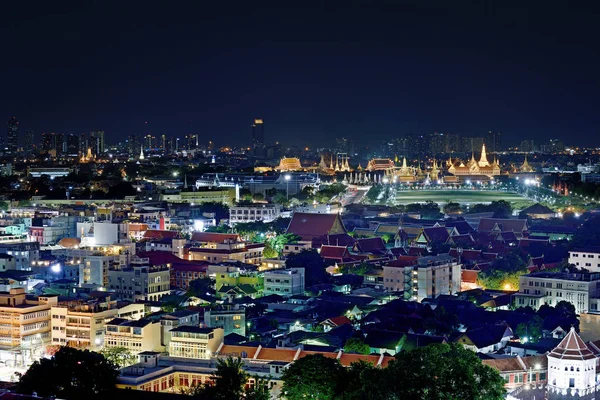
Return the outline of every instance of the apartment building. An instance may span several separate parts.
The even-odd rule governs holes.
[[[21,270],[31,270],[31,263],[40,259],[39,250],[40,250],[40,246],[39,242],[21,242],[19,243],[0,243],[0,253],[7,254],[15,257],[16,269]]]
[[[569,251],[568,263],[587,270],[594,273],[596,272],[600,272],[600,247],[589,247],[587,248],[577,248]]]
[[[126,267],[117,266],[108,270],[108,289],[115,292],[122,300],[135,301],[158,301],[162,296],[170,294],[170,268],[166,265],[150,265],[148,258],[143,258],[133,257],[130,265]]]
[[[109,295],[87,301],[77,300],[62,301],[51,308],[52,344],[85,349],[98,350],[104,347],[105,327],[106,323],[116,317],[119,312],[116,300],[111,299]]]
[[[235,333],[246,337],[246,319],[245,308],[243,307],[227,305],[223,305],[211,310],[206,310],[204,314],[204,322],[207,327],[212,328],[224,328],[224,335],[227,335],[231,333]]]
[[[230,241],[230,242],[219,243],[213,246],[199,247],[194,247],[189,249],[189,256],[190,260],[194,260],[205,261],[213,263],[220,263],[224,261],[231,260],[258,265],[262,262],[265,245],[261,243],[251,243]]]
[[[36,299],[28,299],[24,288],[14,288],[7,292],[0,293],[0,348],[8,349],[17,347],[26,348],[33,350],[39,350],[51,342],[51,307],[56,305],[58,297],[54,296],[41,296]]]
[[[554,306],[561,301],[566,301],[573,304],[577,313],[593,313],[598,312],[600,299],[600,273],[574,273],[552,272],[534,272],[520,277],[519,292],[513,295],[513,304],[518,307],[524,307],[528,306],[537,309],[544,304]]]
[[[222,328],[201,328],[197,326],[181,326],[171,330],[171,338],[168,349],[170,357],[177,357],[197,359],[209,359],[223,343],[224,331]]]
[[[454,258],[446,254],[440,254],[442,255],[421,257],[401,256],[397,259],[383,266],[383,278],[384,290],[398,292],[403,292],[405,300],[420,301],[426,298],[434,298],[442,294],[449,295],[453,295],[460,291],[461,279],[461,264]]]
[[[230,208],[230,217],[229,221],[232,226],[238,223],[258,222],[261,221],[266,223],[271,222],[280,217],[281,213],[281,205],[277,204],[250,203],[248,204],[238,204]]]
[[[265,271],[264,274],[264,287],[263,292],[265,296],[268,295],[275,294],[287,297],[295,295],[304,295],[305,291],[305,272],[304,268],[294,268],[292,269],[275,270]]]
[[[200,316],[199,312],[187,310],[180,310],[161,316],[160,320],[161,324],[161,344],[167,348],[168,348],[171,337],[170,331],[181,326],[199,326],[200,322]]]
[[[136,354],[145,351],[162,351],[163,347],[160,342],[161,338],[161,326],[160,321],[155,321],[147,319],[133,320],[128,320],[120,318],[116,318],[106,323],[105,341],[104,343],[106,348],[117,347],[124,347]]]

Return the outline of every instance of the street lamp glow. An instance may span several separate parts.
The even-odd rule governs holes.
[[[288,181],[291,179],[291,175],[287,174],[284,176],[284,178],[287,182]]]

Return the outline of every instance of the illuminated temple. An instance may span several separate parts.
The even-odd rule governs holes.
[[[300,159],[296,157],[286,158],[288,157],[283,157],[280,161],[279,165],[275,169],[282,172],[287,172],[300,171],[303,169],[301,165]]]
[[[483,144],[479,161],[476,161],[474,153],[473,153],[471,158],[466,164],[461,161],[457,164],[456,160],[449,159],[447,163],[448,167],[447,171],[448,173],[457,177],[484,177],[493,178],[493,177],[501,174],[500,166],[496,157],[491,164],[487,159],[485,144]]]

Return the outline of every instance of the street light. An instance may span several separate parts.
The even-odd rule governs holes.
[[[284,177],[284,178],[286,182],[286,200],[290,201],[289,200],[289,182],[291,178],[291,175],[287,174]]]

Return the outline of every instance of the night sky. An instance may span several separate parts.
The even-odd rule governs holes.
[[[600,145],[600,8],[597,2],[520,2],[486,1],[457,2],[295,1],[272,2],[182,1],[24,1],[0,11],[0,76],[1,80],[0,115],[4,121],[15,114],[24,130],[73,133],[104,129],[109,140],[117,141],[132,133],[143,134],[145,120],[151,133],[180,136],[192,131],[200,133],[203,141],[216,140],[218,144],[250,144],[250,123],[255,116],[265,118],[266,141],[313,146],[331,145],[335,137],[347,136],[364,145],[411,132],[448,132],[480,136],[489,130],[502,131],[509,142],[530,138],[539,142],[557,136],[569,144]]]

